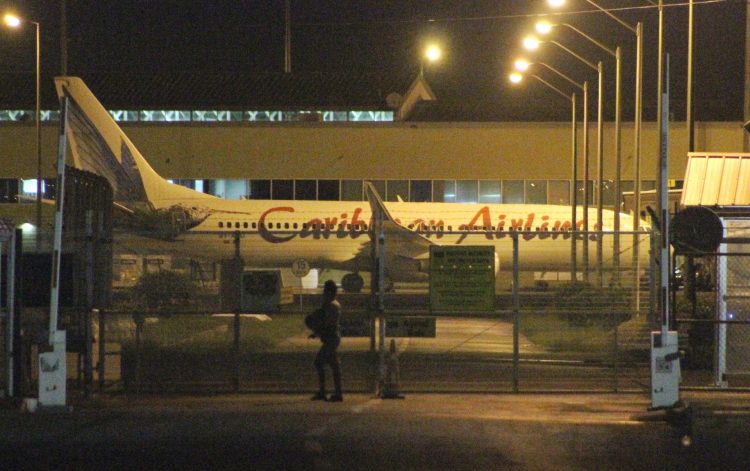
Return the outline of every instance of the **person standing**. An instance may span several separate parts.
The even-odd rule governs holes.
[[[336,298],[337,292],[337,284],[331,280],[327,280],[324,285],[322,306],[317,313],[320,317],[311,337],[319,337],[322,344],[316,356],[314,363],[319,378],[319,390],[311,399],[316,400],[326,400],[332,402],[343,402],[340,362],[337,350],[341,340],[340,329],[341,306]],[[331,365],[334,387],[334,392],[330,397],[326,397],[325,376],[325,364]]]

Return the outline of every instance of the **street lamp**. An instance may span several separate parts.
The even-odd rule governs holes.
[[[567,23],[552,24],[544,19],[536,23],[535,28],[539,33],[545,35],[550,33],[555,26],[564,26],[578,34],[615,58],[616,64],[616,86],[615,109],[615,146],[616,166],[614,185],[615,200],[614,223],[614,254],[615,276],[617,276],[619,261],[620,204],[621,200],[621,50],[619,46],[613,50],[577,28]],[[602,193],[604,177],[603,172],[603,162],[599,161],[598,178],[599,183],[597,213],[598,220],[602,222],[603,210],[603,202]],[[602,243],[601,238],[598,243]]]
[[[3,20],[6,25],[13,28],[18,28],[24,22],[33,24],[35,26],[36,40],[36,98],[35,113],[36,135],[37,173],[36,214],[37,235],[41,233],[42,205],[42,169],[41,146],[41,122],[40,99],[40,23],[21,18],[11,13],[5,13]]]
[[[592,0],[584,0],[636,35],[636,62],[635,95],[634,138],[634,204],[633,231],[639,230],[640,196],[640,185],[641,179],[640,175],[641,153],[642,104],[642,86],[643,38],[643,24],[639,21],[634,27],[618,17],[608,10],[603,8]],[[554,8],[559,8],[565,5],[566,0],[548,0],[548,5]],[[637,259],[637,247],[634,247],[634,259]]]
[[[420,62],[420,77],[424,76],[424,64],[425,60],[431,63],[438,61],[442,56],[442,50],[437,44],[431,44],[426,47],[422,60]]]
[[[571,151],[572,173],[571,178],[570,195],[572,211],[571,220],[571,231],[573,235],[571,238],[571,281],[577,280],[577,268],[576,239],[575,235],[576,227],[576,201],[577,197],[576,192],[577,168],[577,133],[576,110],[576,93],[568,95],[552,84],[535,74],[531,74],[531,76],[571,102],[572,126]],[[515,61],[514,65],[517,70],[524,71],[528,70],[530,63],[524,59],[520,59]],[[521,73],[516,72],[509,75],[510,81],[515,84],[519,84],[524,77]]]
[[[602,168],[603,156],[603,66],[601,61],[595,64],[580,55],[557,41],[545,41],[555,45],[592,69],[597,72],[598,76],[597,135],[597,158],[600,169]],[[586,151],[584,158],[584,232],[588,233],[589,229],[588,219],[589,219],[588,211],[589,189],[588,191],[589,169],[588,153]],[[542,42],[533,36],[527,36],[523,41],[524,47],[533,50],[537,49]],[[584,266],[584,273],[587,280],[588,268],[588,244],[584,244],[583,248]],[[600,277],[602,274],[602,255],[601,244],[597,244],[598,270]],[[602,221],[602,214],[598,212],[598,219],[597,223],[599,234],[598,240],[601,240]]]

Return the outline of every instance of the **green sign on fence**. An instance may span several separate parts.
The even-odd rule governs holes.
[[[430,306],[432,311],[462,312],[493,311],[495,302],[495,254],[493,246],[430,246]]]

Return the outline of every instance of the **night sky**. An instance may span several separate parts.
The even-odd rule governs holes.
[[[419,52],[428,38],[442,42],[445,58],[427,71],[431,83],[443,81],[466,90],[490,90],[499,94],[512,93],[506,79],[514,58],[520,54],[520,38],[531,29],[539,13],[549,10],[544,0],[415,1],[395,0],[292,0],[292,69],[295,74],[317,71],[363,71],[386,70],[402,73],[419,70]],[[230,1],[149,0],[111,1],[67,0],[69,49],[68,73],[82,76],[94,72],[108,72],[233,71],[284,71],[284,0]],[[703,4],[696,0],[695,96],[698,120],[702,110],[722,109],[730,120],[742,118],[745,0],[729,0]],[[581,0],[571,0],[560,20],[572,24],[610,46],[623,46],[623,80],[626,114],[632,91],[635,48],[634,35]],[[50,77],[60,72],[60,0],[3,2],[21,14],[40,21],[42,28],[43,75]],[[666,8],[665,50],[671,54],[673,108],[678,115],[684,113],[684,99],[687,37],[687,6]],[[644,92],[647,117],[655,99],[656,51],[656,9],[622,9],[615,13],[631,25],[640,19],[645,22]],[[34,72],[34,31],[4,31],[0,32],[0,73]],[[595,81],[594,73],[550,45],[538,57],[571,75]],[[614,74],[614,61],[571,32],[561,29],[555,38],[588,58],[602,58],[611,82]],[[645,0],[602,0],[598,3],[608,8],[649,5]],[[553,93],[538,86],[526,95],[543,96]],[[681,0],[667,0],[665,4],[678,4]]]

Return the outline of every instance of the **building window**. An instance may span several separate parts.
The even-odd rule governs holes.
[[[610,180],[606,180],[602,182],[602,193],[601,191],[602,198],[602,202],[603,206],[613,207],[615,198],[614,191],[614,182]]]
[[[387,183],[386,201],[398,201],[399,195],[403,201],[409,201],[409,184],[408,180],[389,180]]]
[[[416,202],[430,202],[432,193],[432,184],[430,180],[412,180],[410,182],[409,201]]]
[[[455,180],[435,180],[433,183],[433,201],[438,202],[456,202],[456,193]]]
[[[17,203],[17,196],[19,188],[18,179],[0,179],[0,203]]]
[[[461,203],[478,203],[478,182],[475,180],[456,180],[456,202]]]
[[[583,181],[577,181],[577,201],[578,205],[584,204],[584,190]],[[588,192],[589,196],[587,204],[592,205],[594,200],[593,188],[593,181],[590,180],[588,183]]]
[[[250,180],[249,185],[249,190],[247,194],[247,198],[257,200],[265,200],[271,198],[271,184],[270,180]]]
[[[384,198],[386,194],[386,184],[385,180],[372,180],[369,182],[371,182],[375,189],[377,191],[381,198]]]
[[[497,204],[502,203],[501,182],[497,180],[483,180],[479,182],[479,203]]]
[[[272,188],[271,199],[280,200],[294,200],[294,184],[293,180],[273,180],[272,184]]]
[[[139,114],[139,120],[143,122],[187,122],[191,121],[191,112],[183,110],[141,110]]]
[[[346,201],[363,201],[363,180],[341,180],[341,200]]]
[[[332,201],[336,201],[340,199],[339,184],[339,180],[318,180],[318,200]]]
[[[295,200],[313,200],[317,199],[316,180],[295,180]]]
[[[502,184],[502,199],[503,203],[514,204],[520,204],[524,203],[524,180],[504,180]]]
[[[570,205],[570,183],[565,180],[550,180],[548,183],[548,204],[561,205]]]
[[[547,204],[547,180],[527,180],[525,183],[525,202],[528,204]]]

